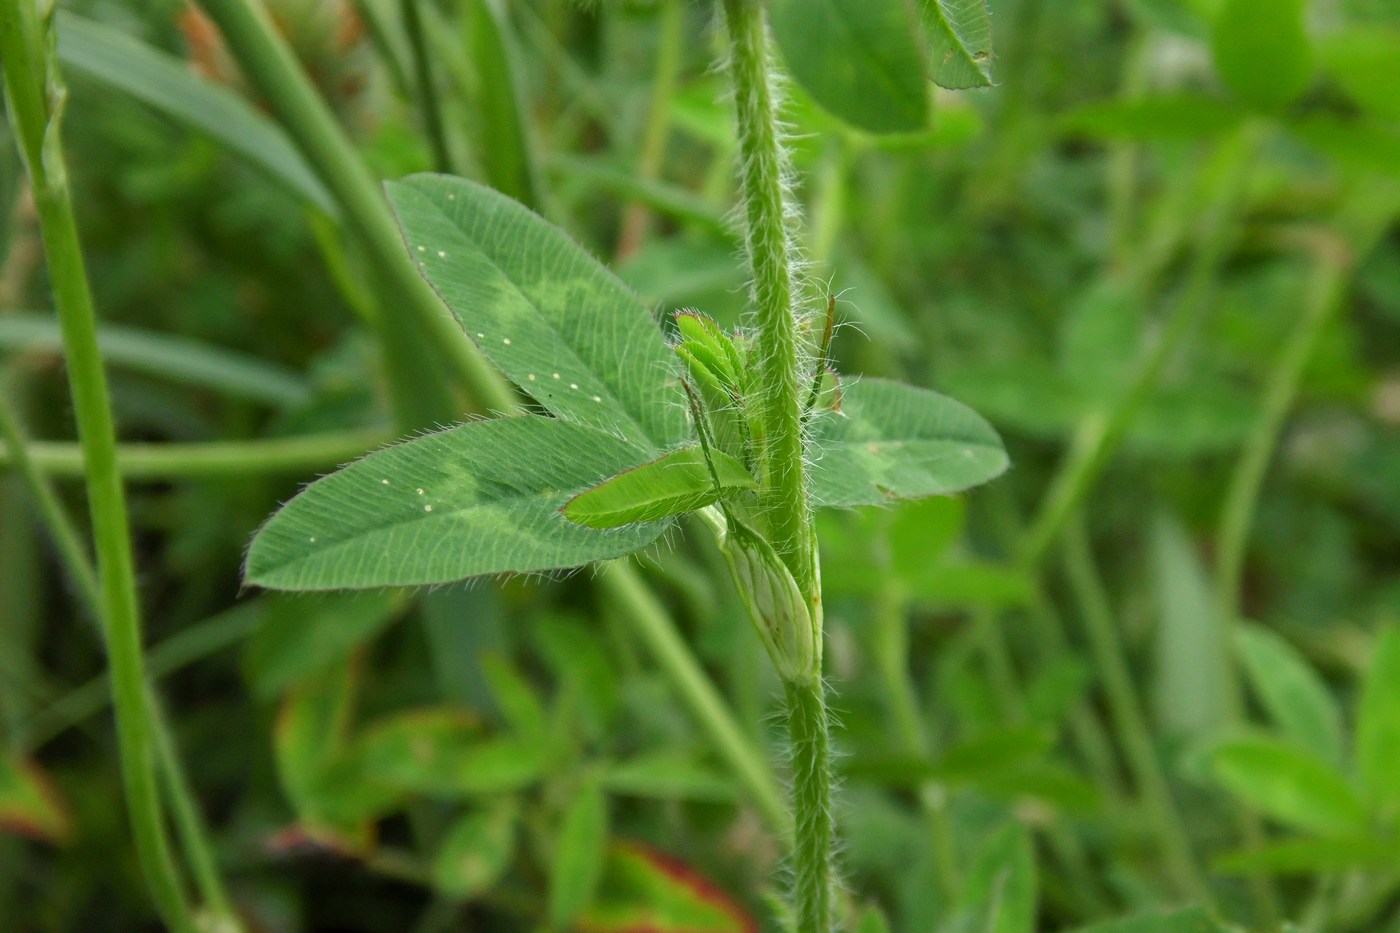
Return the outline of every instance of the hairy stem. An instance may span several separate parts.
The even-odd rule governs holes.
[[[786,685],[789,730],[791,737],[792,776],[795,823],[792,855],[794,916],[799,933],[825,933],[832,928],[832,915],[834,860],[832,849],[834,829],[831,807],[830,759],[827,710],[821,681],[800,683],[788,681]]]
[[[776,112],[774,84],[762,0],[723,0],[739,153],[741,198],[756,328],[758,406],[755,445],[762,485],[758,503],[769,543],[788,570],[810,612],[815,648],[810,672],[785,671],[792,750],[792,794],[795,830],[792,860],[794,921],[801,933],[826,933],[831,929],[834,862],[827,710],[821,673],[822,611],[818,558],[812,509],[806,487],[799,364],[803,357],[793,268],[796,255],[790,232],[791,215],[785,191],[786,156]]]
[[[147,696],[134,568],[123,486],[116,464],[116,444],[108,391],[97,339],[96,320],[69,190],[59,128],[64,94],[51,55],[49,23],[39,21],[34,3],[0,3],[0,49],[12,127],[18,139],[32,185],[56,308],[60,319],[75,417],[82,444],[101,598],[103,630],[111,670],[123,783],[138,856],[155,904],[166,925],[180,933],[195,930],[195,919],[171,854],[164,826],[155,765],[155,734]]]
[[[799,379],[799,343],[793,270],[794,252],[788,229],[789,211],[785,195],[786,158],[775,109],[775,97],[762,3],[757,0],[723,0],[729,40],[729,67],[739,144],[742,211],[746,221],[745,240],[757,328],[759,416],[762,434],[758,455],[763,484],[762,503],[771,544],[791,570],[800,590],[810,598],[815,596],[817,581],[812,513],[805,486]]]

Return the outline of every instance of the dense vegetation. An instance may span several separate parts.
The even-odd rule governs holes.
[[[833,929],[956,932],[1400,931],[1400,12],[1390,0],[998,0],[864,0],[616,0],[290,0],[141,2],[5,3],[0,22],[7,108],[0,135],[0,930],[441,930],[708,933]],[[822,674],[832,716],[836,893],[829,899]],[[764,78],[774,78],[787,141],[765,137]],[[350,559],[317,550],[352,532],[366,544]],[[448,517],[473,508],[491,515],[464,534]],[[101,460],[110,402],[118,466]],[[389,506],[414,512],[411,534],[389,524]],[[425,433],[310,486],[361,455]],[[85,271],[98,328],[84,325]]]

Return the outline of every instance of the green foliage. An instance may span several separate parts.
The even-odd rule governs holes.
[[[823,107],[851,125],[876,133],[913,132],[924,128],[928,122],[929,100],[924,61],[906,5],[900,0],[778,0],[770,6],[770,24],[786,64],[795,80]]]
[[[1223,0],[1213,26],[1212,45],[1216,67],[1227,86],[1245,103],[1263,110],[1277,109],[1292,101],[1308,88],[1312,80],[1314,63],[1312,49],[1306,29],[1307,0]]]
[[[956,90],[991,86],[992,41],[991,16],[986,0],[919,0],[919,7],[930,34],[930,54],[933,81],[942,87]]]
[[[757,482],[744,465],[722,450],[713,450],[707,458],[699,446],[681,448],[621,474],[574,497],[564,507],[564,514],[572,521],[595,528],[612,528],[638,522],[657,521],[711,505],[722,497],[755,487]]]

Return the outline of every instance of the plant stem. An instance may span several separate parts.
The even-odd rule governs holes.
[[[404,30],[410,44],[419,109],[423,117],[433,154],[435,171],[453,172],[453,161],[451,156],[431,64],[425,39],[421,13],[419,7],[421,0],[401,0],[400,9]]]
[[[164,774],[168,802],[197,886],[206,906],[222,925],[221,929],[241,929],[228,898],[209,843],[207,829],[200,814],[166,722],[157,704],[153,691],[147,683],[145,692],[149,718],[156,743],[157,765]],[[22,479],[38,506],[42,520],[93,619],[100,624],[103,606],[97,577],[81,539],[45,477],[27,455],[24,439],[8,405],[0,397],[0,434]],[[98,678],[96,696],[99,706],[110,693],[109,678]],[[148,657],[152,671],[156,669],[153,655]]]
[[[111,670],[123,783],[138,855],[155,904],[166,925],[180,933],[195,930],[195,920],[171,855],[162,819],[159,789],[154,769],[155,741],[147,698],[134,570],[122,482],[116,467],[116,444],[106,381],[97,341],[96,321],[68,186],[59,126],[64,94],[50,54],[49,22],[39,22],[33,3],[0,3],[0,50],[12,122],[31,180],[56,306],[62,328],[74,412],[83,449],[101,595],[103,629]]]
[[[795,832],[793,852],[793,905],[796,928],[803,933],[826,933],[831,929],[834,864],[828,724],[822,676],[822,604],[813,512],[806,486],[799,363],[802,359],[793,269],[796,253],[789,231],[792,215],[785,194],[786,156],[775,109],[775,94],[762,0],[723,0],[739,153],[740,188],[756,330],[757,423],[754,437],[761,482],[758,501],[769,543],[789,571],[807,605],[814,634],[813,670],[785,674],[792,759],[792,793]]]
[[[647,181],[657,178],[665,155],[667,136],[670,123],[671,99],[674,94],[681,62],[685,6],[678,0],[662,0],[659,6],[660,26],[651,99],[643,132],[636,169],[637,178]],[[643,245],[651,224],[651,213],[644,203],[635,201],[628,204],[624,214],[615,255],[619,261],[627,259]]]
[[[715,688],[695,659],[662,606],[645,585],[634,568],[622,562],[611,562],[603,566],[599,584],[613,606],[617,608],[635,636],[644,643],[673,683],[699,725],[708,735],[713,746],[743,785],[771,828],[782,837],[791,834],[790,818],[763,758],[738,727]]]
[[[1114,406],[1086,417],[1078,427],[1067,455],[1055,475],[1023,541],[1019,561],[1022,567],[1038,568],[1066,522],[1090,490],[1121,441],[1167,365],[1211,302],[1219,271],[1233,240],[1232,218],[1240,197],[1241,182],[1256,146],[1257,132],[1251,126],[1223,144],[1208,172],[1209,200],[1200,220],[1201,241],[1190,270],[1185,289],[1158,339],[1139,366],[1131,383]]]
[[[832,904],[834,864],[832,849],[834,830],[832,815],[828,723],[823,684],[819,680],[805,683],[786,681],[795,821],[792,860],[793,878],[793,906],[797,929],[801,933],[825,933],[832,928]]]
[[[1078,600],[1085,629],[1098,668],[1118,738],[1164,850],[1167,869],[1182,892],[1198,899],[1210,900],[1210,893],[1193,855],[1184,822],[1172,798],[1170,788],[1153,745],[1144,710],[1115,628],[1112,608],[1095,566],[1082,514],[1069,524],[1065,539],[1065,563],[1068,580]]]
[[[516,394],[494,372],[418,272],[406,250],[381,191],[328,108],[300,68],[287,44],[276,32],[263,9],[248,0],[201,0],[201,5],[218,26],[241,69],[263,97],[345,211],[384,278],[400,294],[403,306],[431,345],[445,355],[453,371],[483,410],[508,410],[516,405]]]
[[[802,594],[818,599],[812,508],[806,490],[799,385],[799,346],[793,268],[794,250],[788,230],[789,210],[784,193],[786,160],[775,109],[775,97],[762,0],[722,0],[729,39],[729,71],[733,92],[739,152],[742,209],[746,222],[745,239],[757,331],[757,386],[761,439],[757,439],[762,486],[760,506],[767,520],[770,543],[788,566]]]
[[[129,443],[118,445],[116,452],[116,469],[126,479],[159,479],[248,475],[252,473],[295,472],[332,467],[344,463],[392,440],[392,433],[380,428],[329,433],[298,437],[186,443]],[[54,476],[74,476],[83,475],[82,447],[71,443],[32,441],[27,444],[28,458],[40,472]],[[11,453],[0,450],[0,468],[18,464]]]

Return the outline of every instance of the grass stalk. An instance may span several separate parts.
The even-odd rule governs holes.
[[[0,4],[0,49],[11,121],[30,178],[63,339],[75,417],[83,451],[101,597],[103,631],[111,671],[123,784],[134,839],[145,879],[164,924],[179,933],[192,933],[197,926],[166,837],[155,767],[156,739],[147,697],[134,566],[122,481],[116,466],[116,441],[106,380],[97,340],[96,320],[69,189],[59,127],[65,95],[52,58],[50,22],[40,20],[33,3]]]
[[[1115,627],[1113,611],[1105,588],[1095,565],[1082,515],[1078,515],[1066,528],[1064,558],[1068,581],[1079,603],[1085,630],[1102,682],[1112,722],[1143,803],[1163,845],[1163,856],[1169,876],[1182,893],[1208,901],[1211,893],[1192,851],[1184,820],[1173,799],[1167,777],[1154,748],[1144,709]]]
[[[651,98],[643,131],[636,169],[637,178],[648,181],[659,177],[666,150],[666,142],[670,125],[671,99],[674,94],[681,65],[685,6],[678,0],[663,0],[659,6],[660,26]],[[616,252],[618,261],[631,257],[644,243],[651,225],[652,215],[645,202],[632,201],[624,212]]]
[[[439,172],[453,172],[453,163],[441,107],[425,37],[420,4],[423,0],[400,0],[400,12],[404,30],[410,45],[419,110],[422,116],[433,155],[435,170]]]
[[[516,406],[516,396],[481,355],[412,264],[380,188],[262,8],[248,0],[201,0],[201,6],[217,25],[241,69],[275,114],[344,210],[385,280],[400,296],[401,305],[430,344],[443,354],[453,373],[482,410],[508,410]]]

